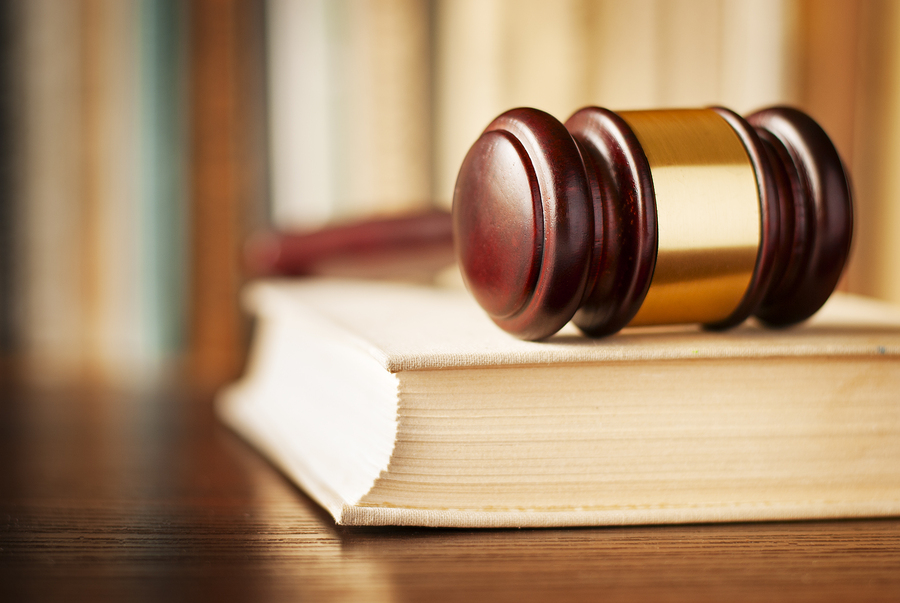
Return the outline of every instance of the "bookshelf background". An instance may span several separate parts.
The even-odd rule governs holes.
[[[248,234],[265,225],[301,230],[348,219],[449,205],[456,171],[468,146],[495,115],[512,106],[534,105],[563,118],[588,103],[621,109],[722,104],[743,113],[767,104],[790,103],[805,109],[831,133],[853,175],[858,202],[854,251],[842,288],[900,302],[900,171],[900,5],[883,0],[431,0],[0,0],[0,345],[10,367],[44,383],[91,380],[132,386],[182,374],[211,387],[239,373],[248,329],[236,302],[243,278],[239,253]]]

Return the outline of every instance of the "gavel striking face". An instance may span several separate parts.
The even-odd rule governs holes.
[[[536,109],[514,109],[497,117],[474,144],[462,164],[454,192],[453,219],[456,250],[464,280],[475,298],[500,327],[524,339],[544,339],[572,320],[586,335],[604,336],[629,325],[697,323],[716,329],[731,327],[754,315],[769,326],[785,326],[807,319],[820,308],[835,288],[849,252],[852,228],[852,201],[848,179],[834,145],[816,122],[798,110],[780,107],[763,110],[743,118],[724,108],[618,112],[590,106],[575,113],[565,124]]]

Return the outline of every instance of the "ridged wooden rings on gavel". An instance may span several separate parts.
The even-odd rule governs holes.
[[[766,109],[743,118],[724,108],[618,112],[590,106],[575,113],[565,124],[540,110],[524,108],[507,111],[492,122],[469,151],[459,172],[453,203],[454,241],[463,277],[474,297],[501,328],[522,338],[538,340],[552,335],[571,320],[588,335],[604,336],[629,325],[699,323],[714,329],[731,327],[754,315],[770,326],[786,326],[806,319],[818,310],[834,290],[849,252],[853,218],[850,184],[835,146],[817,123],[799,110],[781,107]]]

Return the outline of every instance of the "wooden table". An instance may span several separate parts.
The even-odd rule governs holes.
[[[900,600],[900,520],[880,520],[591,529],[520,530],[343,529],[214,418],[209,397],[162,390],[141,394],[83,390],[41,391],[4,384],[0,408],[0,600],[119,600],[320,600],[415,601],[448,600],[759,601]]]

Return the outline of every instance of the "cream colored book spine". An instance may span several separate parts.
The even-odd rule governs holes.
[[[329,221],[430,208],[431,198],[431,63],[429,3],[420,0],[358,1],[268,0],[270,120],[274,222],[281,228],[310,228]]]
[[[84,362],[83,347],[85,343],[83,316],[83,216],[81,199],[82,175],[79,153],[83,139],[80,116],[82,101],[81,3],[64,0],[36,0],[22,3],[23,51],[23,173],[21,186],[22,262],[19,274],[22,296],[21,344],[34,374],[44,381],[66,380],[82,373]]]
[[[337,218],[410,211],[429,207],[431,196],[431,148],[429,8],[423,0],[391,0],[384,2],[369,0],[354,2],[342,0],[328,5],[334,13],[332,48],[334,52],[332,72],[336,113],[332,113],[332,135],[337,144],[333,175]]]
[[[83,41],[83,101],[81,119],[83,125],[82,180],[84,291],[84,324],[86,343],[82,349],[89,374],[104,381],[132,383],[139,378],[144,369],[147,328],[141,310],[141,284],[147,266],[141,262],[142,225],[139,192],[139,117],[138,4],[133,0],[88,0],[81,3],[83,7],[81,36]]]
[[[335,155],[331,124],[337,117],[333,102],[326,0],[267,0],[266,7],[268,78],[269,151],[273,223],[282,228],[309,228],[326,222],[335,212],[333,175]]]

